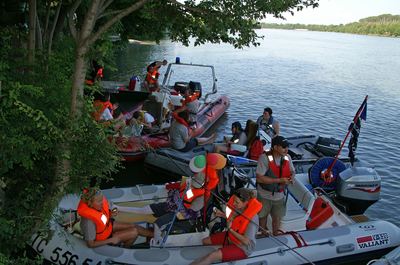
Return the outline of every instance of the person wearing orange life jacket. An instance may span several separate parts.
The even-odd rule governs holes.
[[[267,221],[267,216],[271,213],[272,221],[272,226],[273,234],[277,235],[280,228],[281,220],[286,212],[286,207],[284,191],[286,185],[291,184],[295,176],[295,169],[288,153],[288,141],[283,137],[278,135],[273,138],[272,137],[271,150],[261,155],[259,158],[256,171],[257,195],[258,200],[264,205],[259,215],[260,219],[260,227],[266,231]]]
[[[92,248],[108,244],[117,244],[121,242],[123,243],[125,247],[130,247],[139,235],[149,237],[153,237],[153,232],[136,225],[114,221],[112,217],[116,216],[118,212],[113,210],[111,211],[107,200],[99,189],[94,188],[84,190],[77,208],[77,212],[81,216],[81,220],[80,224],[84,239],[86,242],[88,247]]]
[[[165,60],[161,61],[156,61],[147,66],[147,71],[144,83],[144,87],[150,92],[152,92],[159,91],[159,86],[158,79],[160,74],[158,72],[161,66],[166,65],[168,62]]]
[[[165,219],[170,219],[164,215],[174,214],[181,200],[184,207],[181,207],[178,217],[180,219],[197,218],[201,209],[204,207],[204,194],[209,187],[206,187],[206,174],[201,170],[196,170],[200,168],[193,166],[196,164],[205,165],[206,161],[206,157],[202,154],[191,159],[190,167],[194,173],[193,177],[189,180],[191,184],[187,185],[185,177],[180,183],[166,185],[167,190],[169,191],[167,201],[158,203],[154,203],[141,207],[128,207],[116,206],[121,211],[132,212],[142,214],[151,214],[158,218],[162,217]],[[215,186],[211,188],[215,188]]]
[[[203,239],[203,245],[222,245],[222,248],[218,249],[199,259],[191,263],[191,265],[207,265],[216,262],[228,262],[247,258],[255,250],[256,238],[255,238],[258,226],[258,213],[262,207],[261,203],[256,199],[254,194],[251,190],[244,188],[239,188],[231,197],[227,205],[225,213],[219,210],[214,211],[217,217],[227,218],[227,224],[228,230],[226,231],[213,234],[208,237]]]

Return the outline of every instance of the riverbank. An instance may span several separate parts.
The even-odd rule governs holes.
[[[355,34],[364,35],[369,35],[387,37],[400,37],[400,15],[394,15],[386,14],[384,15],[365,18],[353,23],[336,25],[316,25],[294,24],[261,23],[261,28],[272,29],[304,30],[326,32],[334,32]]]

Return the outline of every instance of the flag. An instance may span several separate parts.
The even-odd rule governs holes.
[[[357,148],[358,138],[361,128],[361,120],[362,120],[366,121],[367,113],[367,101],[368,97],[367,95],[364,101],[359,108],[355,117],[349,128],[349,132],[351,129],[351,136],[348,147],[349,151],[348,155],[350,159],[350,164],[351,162],[352,166],[355,160],[355,153]]]

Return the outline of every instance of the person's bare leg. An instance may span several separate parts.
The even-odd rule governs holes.
[[[272,216],[272,223],[273,235],[275,236],[279,234],[280,226],[281,219],[280,217]]]
[[[269,232],[267,226],[267,217],[268,216],[259,218],[259,224],[260,230],[264,235],[268,236],[269,234]]]
[[[217,262],[222,261],[222,254],[221,250],[216,250],[203,257],[199,259],[194,261],[195,262],[190,263],[190,265],[208,265],[214,262]]]
[[[213,143],[215,141],[216,135],[214,132],[210,137],[202,137],[196,138],[198,142],[198,145],[203,145]]]

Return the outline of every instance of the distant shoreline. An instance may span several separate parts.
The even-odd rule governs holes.
[[[307,24],[309,25],[301,24],[288,24],[266,23],[260,23],[261,28],[274,29],[278,29],[297,30],[304,31],[308,30],[310,31],[331,32],[346,33],[362,35],[366,35],[388,37],[400,37],[400,15],[395,15],[385,14],[383,15],[365,18],[353,23],[336,25],[317,25]]]

